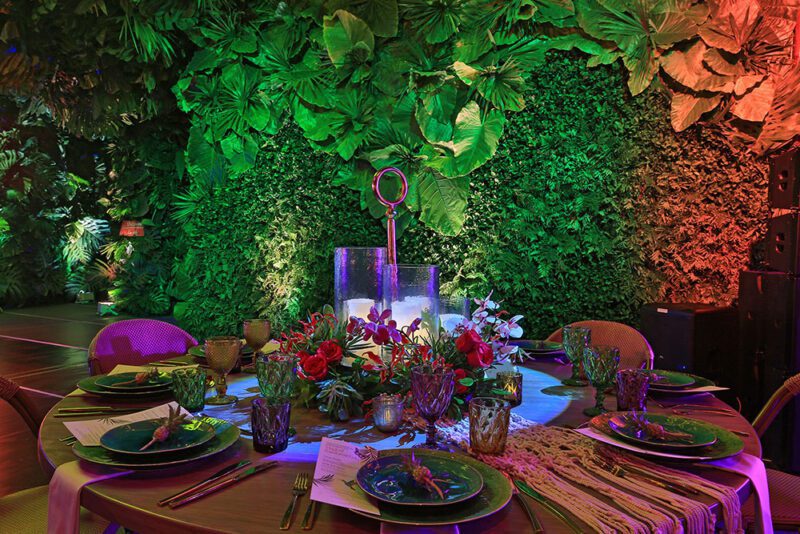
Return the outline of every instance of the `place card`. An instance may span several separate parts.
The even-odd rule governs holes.
[[[348,442],[323,437],[321,442],[314,474],[315,482],[312,486],[310,498],[316,501],[377,515],[381,514],[378,509],[356,483],[356,474],[368,458],[363,457],[363,448]]]
[[[72,421],[63,423],[72,435],[76,437],[81,444],[85,446],[99,446],[101,437],[109,430],[116,427],[135,422],[168,417],[170,407],[174,408],[179,408],[181,413],[191,417],[190,413],[179,406],[177,402],[172,402],[132,414],[118,415],[92,420]]]

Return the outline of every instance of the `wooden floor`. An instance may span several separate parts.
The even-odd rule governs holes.
[[[0,376],[11,379],[21,385],[63,395],[75,389],[75,382],[88,375],[86,351],[95,334],[106,324],[129,317],[116,316],[102,318],[98,316],[94,305],[63,304],[47,306],[4,310],[0,315]],[[37,448],[36,440],[13,409],[5,403],[0,403],[0,496],[48,482],[39,469],[36,452]]]

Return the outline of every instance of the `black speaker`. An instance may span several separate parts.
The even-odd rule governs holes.
[[[800,153],[797,150],[789,151],[773,159],[770,163],[770,176],[768,194],[768,200],[771,207],[776,208],[791,208],[800,207]]]
[[[800,234],[800,213],[790,213],[769,219],[766,245],[766,264],[769,269],[786,273],[800,273],[800,254],[798,254]]]
[[[733,387],[738,377],[736,372],[738,316],[736,309],[729,307],[717,307],[705,304],[689,303],[650,303],[640,309],[640,319],[641,331],[650,343],[655,355],[655,368],[691,372],[713,380],[721,385]]]

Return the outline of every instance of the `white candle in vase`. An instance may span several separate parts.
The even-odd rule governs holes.
[[[451,314],[442,314],[439,316],[440,322],[441,327],[447,332],[452,334],[455,329],[465,318],[463,315],[450,313]]]
[[[426,315],[430,315],[432,311],[432,300],[426,297],[408,297],[401,301],[395,301],[391,303],[392,314],[391,318],[396,321],[398,329],[411,325],[413,321]],[[428,340],[431,338],[430,325],[425,322],[421,322],[419,330],[416,333],[417,338],[421,340]]]

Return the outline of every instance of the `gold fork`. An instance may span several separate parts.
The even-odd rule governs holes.
[[[298,498],[306,494],[309,486],[309,475],[306,473],[299,473],[294,482],[292,489],[292,500],[282,519],[280,527],[281,530],[287,530],[290,528],[293,514]]]

